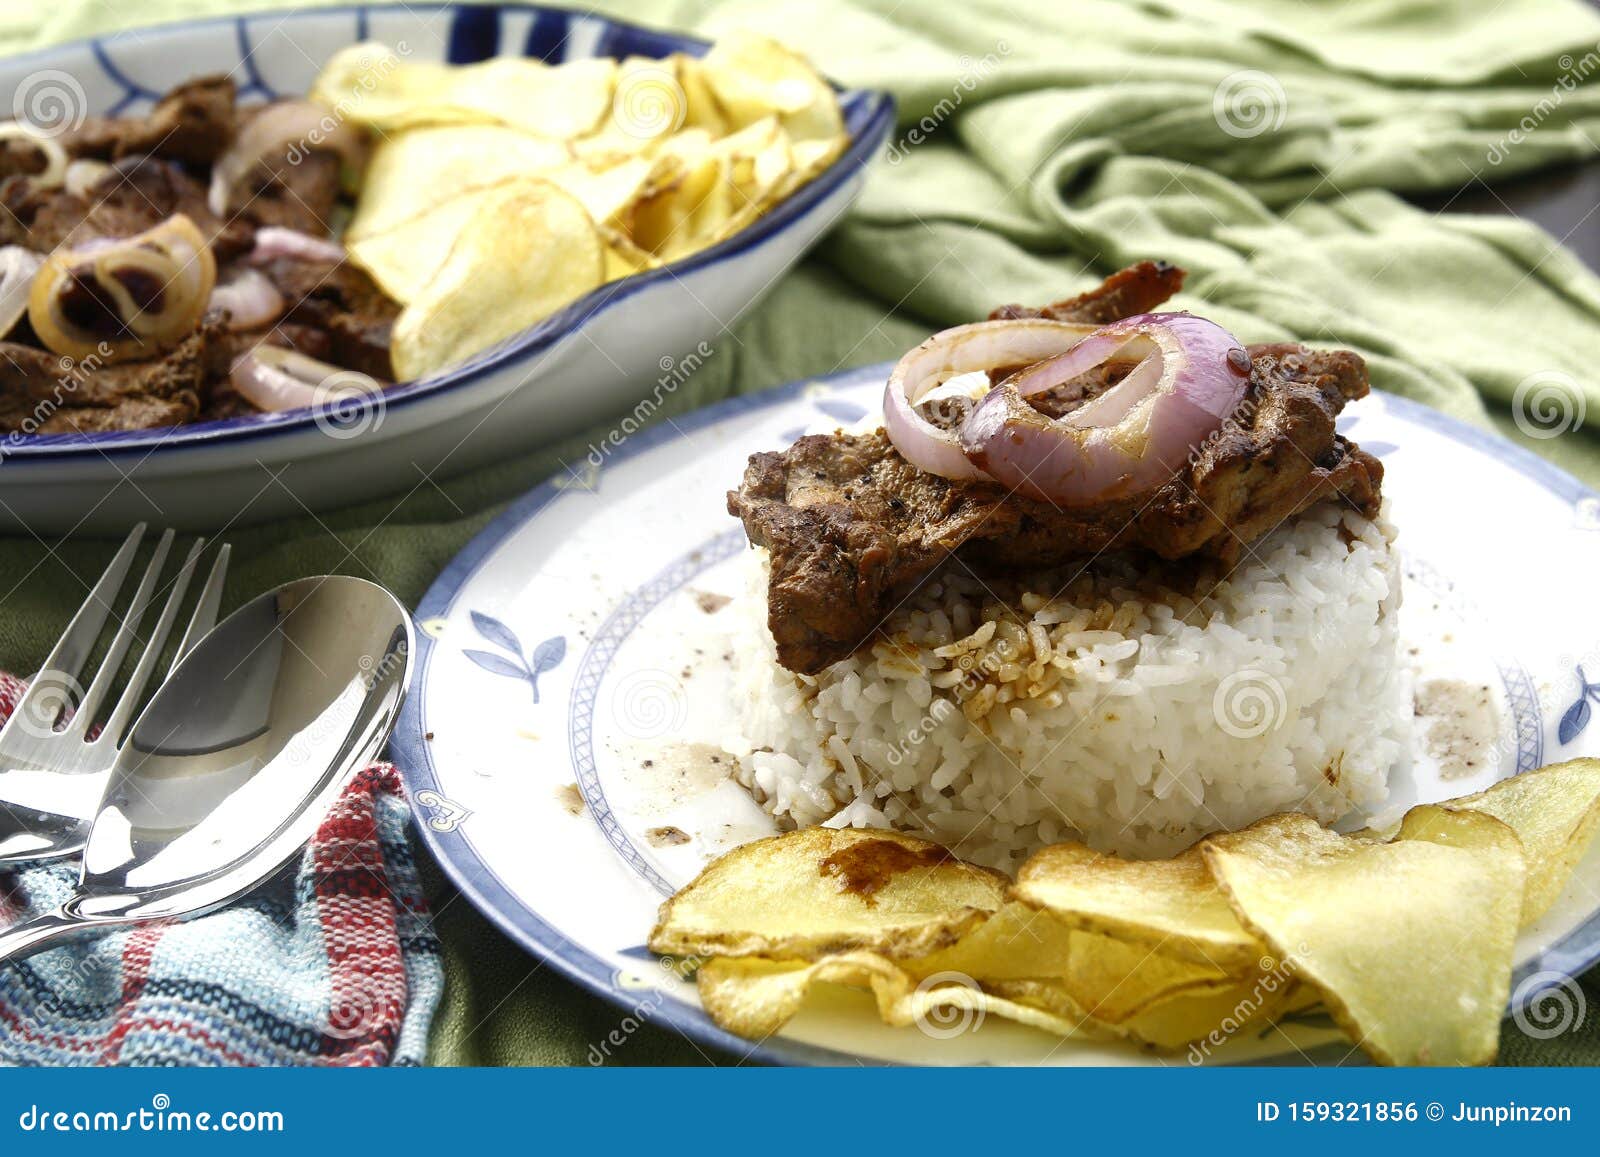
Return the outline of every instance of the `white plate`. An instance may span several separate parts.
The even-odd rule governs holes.
[[[635,437],[610,454],[532,492],[483,532],[446,570],[419,607],[423,642],[417,678],[395,741],[426,841],[466,895],[515,939],[624,1008],[697,1039],[770,1060],[974,1063],[1152,1063],[1122,1046],[1066,1042],[995,1020],[950,1036],[884,1027],[852,993],[814,1001],[781,1035],[756,1046],[719,1032],[700,1011],[694,991],[642,947],[661,900],[727,847],[774,831],[771,820],[709,760],[720,738],[736,732],[719,655],[719,626],[697,595],[736,592],[728,561],[744,546],[743,530],[725,513],[724,492],[739,481],[748,454],[857,419],[878,403],[887,365],[731,401]],[[1425,756],[1404,776],[1403,797],[1447,799],[1540,764],[1600,752],[1600,724],[1588,723],[1577,668],[1600,680],[1600,647],[1588,608],[1600,562],[1600,495],[1512,444],[1399,398],[1374,396],[1348,408],[1340,426],[1381,459],[1406,566],[1402,633],[1438,668],[1491,683],[1499,697],[1503,730],[1498,766],[1445,784]],[[1519,943],[1514,1006],[1561,1000],[1564,980],[1600,957],[1600,853],[1584,861],[1562,901]],[[1239,1034],[1209,1060],[1352,1060],[1349,1046],[1314,1018],[1259,1036]],[[645,832],[668,825],[693,835],[689,844],[655,848]]]
[[[63,534],[83,530],[121,531],[140,519],[202,530],[344,505],[379,494],[414,489],[428,476],[448,475],[578,430],[688,375],[738,316],[758,300],[844,212],[860,190],[865,168],[894,125],[893,101],[880,91],[852,90],[839,94],[852,144],[826,171],[738,235],[691,257],[602,287],[455,370],[387,390],[375,405],[257,415],[147,431],[0,437],[0,529]],[[325,60],[349,44],[370,39],[388,44],[410,60],[474,61],[501,55],[534,55],[552,62],[590,57],[703,53],[707,42],[585,13],[524,5],[403,4],[333,7],[189,21],[72,43],[0,61],[0,99],[5,109],[28,108],[48,124],[80,122],[85,115],[139,114],[181,79],[219,71],[235,78],[243,103],[304,94]]]

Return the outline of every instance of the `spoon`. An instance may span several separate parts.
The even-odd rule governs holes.
[[[408,684],[413,638],[410,616],[382,587],[359,579],[334,576],[297,580],[259,597],[232,614],[187,654],[141,714],[112,767],[107,788],[89,830],[78,887],[61,906],[0,934],[0,962],[31,953],[59,939],[99,928],[203,914],[247,893],[296,857],[351,777],[375,757],[390,733]]]

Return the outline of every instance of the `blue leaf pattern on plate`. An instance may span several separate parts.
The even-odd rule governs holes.
[[[554,636],[540,643],[533,652],[528,676],[535,703],[539,702],[538,676],[556,667],[565,656],[566,644],[564,637]]]
[[[1569,744],[1578,737],[1588,725],[1592,717],[1591,698],[1600,701],[1600,684],[1593,684],[1588,681],[1582,667],[1575,668],[1580,688],[1578,699],[1567,709],[1560,722],[1558,729],[1558,739],[1561,745]]]
[[[1565,745],[1570,743],[1580,734],[1590,721],[1592,710],[1588,698],[1579,698],[1568,710],[1561,719],[1558,732],[1558,738],[1561,744]]]
[[[520,641],[514,632],[501,621],[481,612],[472,611],[470,616],[475,628],[483,638],[520,657],[522,650]]]
[[[1360,448],[1381,459],[1386,457],[1396,451],[1399,447],[1392,442],[1376,441],[1363,441],[1359,443]]]
[[[486,640],[509,653],[510,657],[483,650],[464,650],[463,654],[476,665],[491,673],[524,681],[529,685],[534,703],[540,703],[538,676],[558,667],[566,655],[567,645],[564,636],[557,635],[546,639],[535,647],[530,657],[525,660],[519,637],[510,627],[494,617],[478,611],[470,611],[470,617],[476,631]]]
[[[521,679],[529,679],[529,673],[518,660],[512,660],[493,653],[479,650],[465,650],[463,654],[481,668],[494,674]]]

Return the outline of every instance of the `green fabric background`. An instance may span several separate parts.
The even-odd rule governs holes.
[[[842,82],[891,88],[901,103],[901,133],[890,160],[879,162],[855,211],[718,344],[718,352],[665,406],[666,418],[723,396],[894,357],[934,328],[979,317],[999,301],[1055,299],[1136,258],[1164,256],[1192,270],[1181,306],[1205,312],[1250,341],[1286,338],[1356,347],[1370,358],[1375,383],[1504,432],[1600,485],[1600,445],[1587,426],[1546,440],[1523,437],[1509,415],[1518,385],[1533,375],[1570,384],[1573,403],[1600,417],[1600,281],[1541,229],[1513,219],[1424,214],[1392,192],[1444,191],[1594,156],[1600,145],[1600,47],[1600,19],[1574,0],[1369,0],[1331,5],[1294,0],[1035,0],[765,0],[725,3],[647,1],[596,6],[632,19],[704,30],[751,25],[797,44]],[[501,506],[583,451],[583,436],[483,471],[329,516],[230,532],[237,559],[228,589],[234,600],[292,576],[334,570],[376,578],[414,603],[444,564]],[[565,982],[502,938],[433,874],[450,983],[433,1039],[433,1060],[452,1064],[585,1063],[623,1014]],[[0,667],[32,671],[107,556],[106,543],[0,540]],[[270,4],[270,0],[9,0],[0,14],[0,51],[16,51],[94,32]],[[1575,1031],[1537,1042],[1508,1027],[1501,1058],[1509,1063],[1600,1063],[1600,1013]],[[620,1064],[723,1062],[648,1024],[612,1056]],[[1268,106],[1243,105],[1229,134],[1227,94],[1257,84]]]

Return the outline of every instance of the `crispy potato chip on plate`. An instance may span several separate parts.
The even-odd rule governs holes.
[[[531,176],[566,163],[570,157],[565,145],[494,125],[462,125],[413,129],[392,135],[375,148],[355,211],[345,234],[347,241],[357,241],[392,229],[469,191],[496,185],[512,177]]]
[[[309,97],[357,123],[385,132],[432,125],[497,124],[556,141],[586,135],[598,128],[611,106],[617,73],[617,61],[602,57],[579,59],[552,66],[532,57],[502,56],[472,64],[454,65],[403,58],[386,45],[365,42],[342,50],[329,61],[312,85]]]
[[[1159,946],[1162,953],[1228,969],[1251,968],[1263,953],[1263,945],[1242,927],[1197,847],[1168,860],[1135,861],[1095,851],[1077,842],[1050,846],[1031,857],[1020,869],[1014,893],[1018,899],[1053,913],[1060,921],[1085,931]]]
[[[717,41],[701,62],[701,70],[717,104],[733,127],[741,128],[772,114],[778,116],[786,133],[794,140],[835,139],[842,135],[842,118],[834,92],[803,58],[777,42],[749,32],[733,32]]]
[[[762,956],[794,960],[814,960],[835,953],[864,950],[895,958],[915,957],[952,944],[1002,906],[1008,881],[1001,874],[956,860],[942,845],[893,832],[814,828],[748,843],[719,858],[664,904],[648,945],[653,951],[673,955]]]
[[[510,183],[482,201],[462,227],[444,261],[422,291],[408,303],[393,326],[390,353],[398,376],[417,379],[457,364],[528,327],[601,285],[605,271],[605,244],[581,204],[552,184],[522,181]]]
[[[1510,828],[1487,814],[1468,821],[1465,813],[1442,820],[1416,808],[1412,835],[1387,844],[1339,836],[1300,814],[1272,817],[1238,833],[1211,837],[1202,844],[1205,857],[1243,924],[1268,944],[1298,979],[1317,988],[1335,1020],[1375,1059],[1387,1064],[1482,1064],[1494,1059],[1506,1000],[1524,876],[1521,845]]]
[[[1576,865],[1582,860],[1600,827],[1600,759],[1581,759],[1530,771],[1508,778],[1477,794],[1450,801],[1444,805],[1453,810],[1468,810],[1493,816],[1510,826],[1520,838],[1527,861],[1527,874],[1521,920],[1525,927],[1546,913],[1562,893]]]
[[[699,994],[708,1013],[721,1027],[757,1041],[780,1030],[800,1009],[811,987],[822,982],[871,989],[883,1022],[895,1027],[924,1026],[934,1038],[946,1030],[948,1012],[991,1014],[1064,1037],[1094,1032],[1093,1027],[1041,1007],[1012,1001],[981,989],[964,977],[939,975],[916,981],[895,962],[868,952],[851,952],[804,964],[758,958],[718,958],[703,966],[698,973]],[[956,1021],[957,1031],[976,1026]]]

